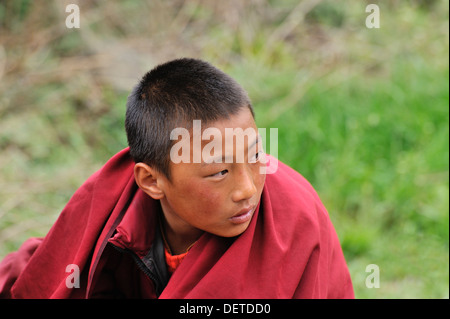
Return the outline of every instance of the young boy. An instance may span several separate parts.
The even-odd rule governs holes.
[[[0,263],[0,297],[15,298],[354,298],[352,284],[338,239],[327,213],[314,189],[299,173],[263,153],[259,134],[250,134],[238,143],[238,136],[229,132],[257,132],[252,106],[246,92],[230,77],[206,62],[193,59],[178,59],[161,65],[147,73],[129,96],[125,123],[129,147],[115,155],[77,190],[45,238],[27,240],[18,251],[10,254]],[[264,174],[269,161],[277,164],[274,174]]]

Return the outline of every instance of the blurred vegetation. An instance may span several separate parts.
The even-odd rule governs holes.
[[[349,1],[318,0],[288,1],[257,0],[247,1],[45,1],[16,0],[0,2],[0,258],[17,249],[28,236],[44,236],[74,191],[111,156],[127,145],[123,126],[126,97],[137,80],[153,66],[173,58],[187,56],[208,60],[234,77],[247,89],[255,107],[258,126],[279,128],[278,157],[304,175],[314,186],[328,209],[342,244],[358,298],[449,298],[449,64],[448,1]],[[365,28],[366,5],[373,2],[380,6],[381,29]],[[67,29],[65,6],[70,3],[80,4],[81,29]],[[380,268],[380,288],[367,289],[365,285],[367,264],[377,264]]]

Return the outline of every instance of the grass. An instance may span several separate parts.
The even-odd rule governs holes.
[[[326,78],[313,83],[299,101],[273,119],[273,110],[283,106],[282,101],[287,99],[284,94],[295,94],[291,87],[296,75],[288,71],[271,79],[279,85],[273,92],[280,92],[280,99],[268,99],[264,97],[254,103],[260,108],[257,119],[260,127],[277,127],[279,138],[278,151],[280,159],[288,163],[304,175],[316,188],[329,211],[339,235],[353,277],[357,298],[407,298],[448,297],[448,151],[448,69],[433,69],[425,60],[417,63],[411,75],[410,61],[399,61],[392,68],[389,81],[384,78],[351,79],[338,85],[329,85]],[[378,289],[367,289],[365,285],[365,265],[376,263],[380,268],[382,286]],[[278,77],[286,79],[279,82]]]
[[[449,298],[449,192],[448,3],[436,1],[404,1],[380,2],[381,29],[368,29],[364,27],[365,2],[349,2],[344,6],[332,1],[264,1],[260,0],[233,6],[220,2],[186,1],[154,1],[142,7],[131,1],[112,2],[107,8],[99,4],[81,2],[82,28],[76,31],[64,28],[65,8],[56,1],[44,8],[25,0],[0,4],[0,25],[6,32],[0,34],[0,79],[0,258],[17,248],[29,236],[44,236],[76,188],[111,156],[127,144],[123,128],[125,100],[132,86],[145,71],[157,63],[179,56],[192,56],[209,60],[233,76],[247,89],[255,107],[258,127],[278,128],[278,157],[301,173],[313,184],[329,212],[342,244],[358,298]],[[367,264],[377,264],[380,269],[380,288],[369,289],[365,285]]]

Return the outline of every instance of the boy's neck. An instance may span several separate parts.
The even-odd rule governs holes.
[[[200,237],[204,233],[205,232],[188,224],[177,217],[174,218],[173,214],[167,213],[164,212],[163,203],[161,203],[162,209],[162,225],[165,239],[170,248],[170,250],[172,255],[177,255],[185,253]]]

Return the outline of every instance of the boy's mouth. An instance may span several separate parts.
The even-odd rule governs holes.
[[[256,205],[255,205],[243,209],[228,219],[233,223],[236,224],[241,224],[246,222],[250,220],[252,217],[256,207]]]

